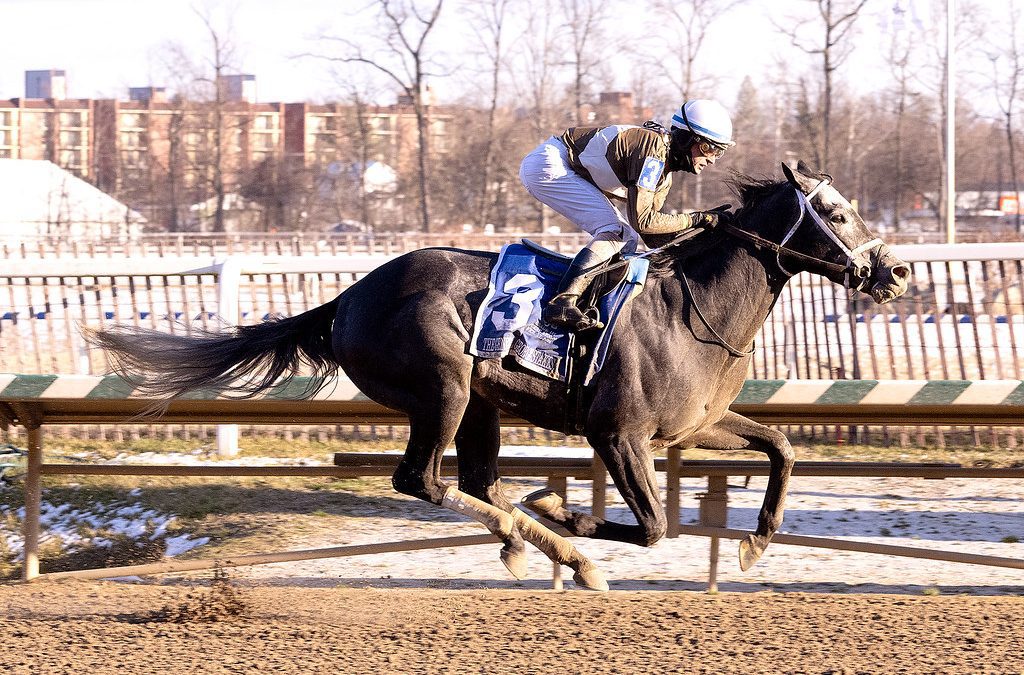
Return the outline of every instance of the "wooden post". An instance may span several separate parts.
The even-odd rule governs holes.
[[[667,522],[667,537],[674,538],[678,537],[681,514],[680,505],[680,466],[681,452],[679,446],[672,446],[667,449],[666,474],[666,501],[665,506]]]
[[[42,440],[42,428],[34,425],[28,428],[28,445],[27,470],[24,484],[25,504],[25,514],[23,523],[24,545],[23,581],[30,582],[39,576],[39,562],[38,555],[40,532],[41,490]]]
[[[606,497],[607,469],[600,457],[595,452],[593,456],[592,497],[592,515],[598,518],[604,519],[606,515]]]
[[[727,524],[727,476],[708,476],[708,492],[699,495],[699,521],[702,526],[725,528]],[[719,536],[710,536],[708,592],[713,593],[717,592],[717,572],[719,556]]]
[[[559,494],[565,502],[565,506],[568,507],[567,492],[567,480],[565,476],[549,476],[547,483],[549,489],[553,490]],[[553,562],[552,577],[552,586],[553,590],[563,590],[563,585],[561,565],[557,562]]]

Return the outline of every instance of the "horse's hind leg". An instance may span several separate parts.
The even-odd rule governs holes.
[[[444,451],[453,440],[462,420],[467,419],[466,411],[469,395],[460,384],[449,381],[442,396],[421,396],[418,405],[408,407],[417,411],[410,413],[410,434],[405,454],[392,476],[392,484],[397,491],[467,515],[485,525],[491,532],[502,540],[509,551],[524,550],[522,539],[518,534],[513,516],[508,512],[441,481],[441,462]],[[509,568],[514,575],[524,566],[514,563]],[[440,406],[431,406],[429,401],[441,401]]]
[[[575,535],[619,541],[644,546],[652,546],[664,536],[668,528],[664,510],[659,500],[659,493],[653,461],[650,456],[648,440],[644,435],[621,433],[590,433],[587,438],[603,459],[616,486],[637,520],[636,525],[608,521],[586,513],[572,511],[564,507],[562,498],[556,493],[546,489],[535,492],[523,498],[523,504],[536,513],[566,528]]]
[[[498,409],[478,396],[472,396],[456,437],[459,468],[459,487],[468,495],[493,506],[512,516],[516,527],[502,551],[502,560],[516,578],[524,578],[526,573],[526,554],[522,539],[529,541],[555,563],[566,565],[574,570],[573,580],[580,586],[594,590],[607,590],[608,586],[601,571],[568,541],[512,505],[505,495],[498,474],[497,458],[500,447],[500,430]]]
[[[499,414],[497,408],[478,396],[472,394],[467,408],[455,437],[458,459],[458,475],[459,489],[471,496],[497,508],[510,515],[514,507],[504,494],[497,467],[497,458],[500,447],[500,431]],[[527,578],[527,558],[525,544],[517,528],[513,527],[501,552],[501,560],[517,580]]]

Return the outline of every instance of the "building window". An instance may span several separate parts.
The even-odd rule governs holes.
[[[121,128],[140,128],[144,127],[143,116],[138,113],[121,113]]]
[[[314,143],[317,148],[326,148],[335,147],[337,144],[336,136],[332,134],[320,133],[315,136]]]
[[[273,134],[264,133],[253,135],[253,148],[256,150],[272,150],[275,146]]]
[[[310,115],[307,119],[307,132],[312,134],[323,133],[325,132],[330,133],[336,132],[339,128],[338,121],[336,116],[317,115]]]
[[[375,131],[382,132],[390,132],[392,129],[392,121],[390,117],[382,116],[376,116],[374,117],[369,117],[367,121],[369,128]]]
[[[79,150],[60,150],[59,157],[60,166],[68,168],[80,168],[83,166],[82,157],[82,152]]]
[[[277,127],[274,121],[274,116],[270,115],[259,115],[255,117],[253,128],[257,130],[268,131],[273,130]]]
[[[0,146],[12,146],[12,135],[10,129],[4,129],[0,128]]]
[[[79,131],[60,131],[60,142],[62,147],[76,147],[82,145],[82,133]]]
[[[144,163],[144,156],[142,152],[138,150],[122,150],[121,155],[122,163],[127,167],[141,167]]]
[[[12,115],[10,111],[0,111],[0,126],[12,126],[11,122],[12,120]]]
[[[121,133],[120,137],[121,141],[121,147],[126,148],[140,148],[145,147],[145,142],[143,132],[127,131]]]
[[[74,128],[83,126],[83,114],[80,112],[64,112],[60,114],[60,123],[62,127]]]

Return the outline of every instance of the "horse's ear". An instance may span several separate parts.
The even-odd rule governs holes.
[[[799,188],[800,185],[798,180],[794,174],[793,169],[786,164],[787,163],[782,163],[782,170],[788,181],[790,183],[795,187]]]
[[[816,178],[820,180],[826,180],[831,184],[833,181],[833,177],[826,173],[813,169],[803,161],[799,159],[797,168],[798,172],[806,176]]]
[[[806,194],[812,190],[817,182],[807,175],[808,172],[806,164],[800,161],[795,171],[789,166],[784,163],[782,165],[783,171],[789,183],[799,190]]]

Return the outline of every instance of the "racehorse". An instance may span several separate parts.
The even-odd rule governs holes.
[[[758,560],[780,526],[795,453],[784,434],[728,410],[744,384],[754,339],[790,277],[805,270],[871,296],[878,303],[888,302],[905,293],[911,269],[870,233],[856,210],[832,185],[829,175],[813,172],[801,163],[795,170],[783,164],[785,181],[736,176],[731,183],[742,203],[732,222],[698,235],[684,245],[667,245],[653,254],[645,289],[622,310],[601,371],[576,402],[565,384],[522,369],[504,359],[479,359],[468,352],[476,312],[484,298],[497,254],[448,248],[418,249],[380,266],[328,303],[298,315],[223,330],[177,335],[127,325],[87,331],[88,341],[107,350],[114,369],[151,393],[170,398],[203,387],[232,387],[239,397],[252,396],[305,369],[322,381],[340,367],[367,397],[409,415],[409,441],[391,482],[397,491],[464,513],[485,524],[504,544],[499,557],[515,577],[526,576],[525,538],[555,561],[573,567],[575,581],[584,588],[608,589],[602,573],[568,541],[512,504],[504,493],[498,472],[499,412],[509,413],[542,428],[563,430],[573,408],[584,433],[637,520],[636,525],[615,522],[567,509],[556,492],[542,490],[522,500],[527,507],[576,535],[651,546],[666,534],[667,521],[658,490],[651,448],[673,445],[726,450],[755,449],[768,455],[770,473],[756,529],[740,542],[740,567],[745,571]],[[457,451],[458,487],[446,485],[440,475],[442,453],[454,439]]]

